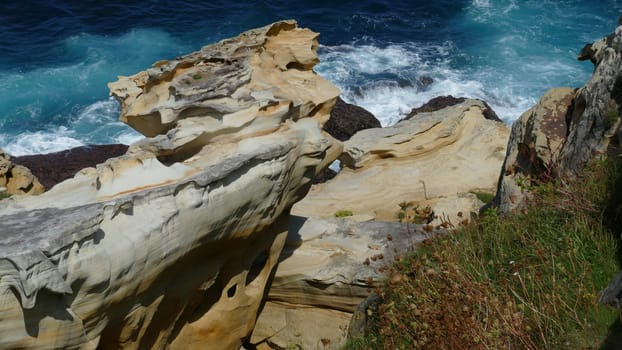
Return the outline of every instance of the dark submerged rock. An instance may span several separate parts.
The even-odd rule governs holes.
[[[420,86],[420,87],[425,88],[429,86],[434,82],[433,78],[432,78],[428,76],[421,76],[418,81]]]
[[[14,157],[13,162],[27,167],[40,181],[44,185],[46,189],[50,189],[56,184],[74,176],[79,171],[88,167],[92,167],[105,161],[110,158],[116,157],[126,153],[128,146],[120,144],[110,144],[108,145],[89,145],[52,153]]]
[[[418,114],[432,112],[437,111],[450,106],[456,105],[465,101],[467,99],[464,97],[455,97],[451,95],[445,96],[440,96],[433,98],[419,107],[411,109],[411,112],[402,120],[407,120],[412,118]],[[502,121],[497,115],[491,107],[484,101],[479,100],[484,104],[486,108],[483,113],[486,119],[495,121],[502,122]]]
[[[323,130],[327,132],[335,138],[341,141],[345,141],[347,140],[358,131],[371,128],[380,128],[381,124],[372,113],[359,106],[344,102],[340,97],[337,101],[330,114],[330,118],[324,125]]]
[[[424,113],[437,111],[450,106],[456,105],[465,101],[467,99],[463,97],[457,98],[448,94],[448,96],[440,96],[433,98],[419,107],[411,109],[411,111],[404,119],[408,120],[420,113]]]

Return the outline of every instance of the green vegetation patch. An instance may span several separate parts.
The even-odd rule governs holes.
[[[478,222],[441,237],[426,241],[412,255],[402,258],[390,270],[386,286],[378,291],[383,299],[379,312],[377,328],[368,337],[348,343],[348,349],[598,349],[608,336],[610,327],[619,321],[619,312],[596,303],[598,294],[617,273],[616,240],[620,232],[613,232],[610,228],[620,228],[622,187],[620,160],[597,163],[576,180],[543,185],[535,194],[526,211],[502,216],[490,209]]]
[[[487,204],[491,203],[495,196],[495,193],[486,192],[482,191],[473,190],[473,191],[468,192],[474,194],[479,200],[486,204]]]
[[[611,108],[605,115],[605,122],[607,123],[607,127],[610,127],[614,125],[620,117],[619,114],[618,110],[615,108]]]
[[[345,217],[353,216],[353,212],[349,210],[338,210],[338,211],[334,213],[334,216],[338,218]]]

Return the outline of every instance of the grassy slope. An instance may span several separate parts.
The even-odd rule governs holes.
[[[618,271],[617,242],[620,233],[611,231],[621,227],[619,218],[622,193],[622,162],[617,159],[593,165],[578,179],[568,184],[544,184],[532,190],[536,195],[526,211],[501,217],[491,210],[477,223],[441,238],[427,241],[414,255],[403,258],[393,268],[387,286],[379,291],[384,300],[379,312],[378,327],[369,337],[349,343],[347,349],[599,349],[608,336],[610,326],[620,320],[618,312],[596,304],[597,294]]]

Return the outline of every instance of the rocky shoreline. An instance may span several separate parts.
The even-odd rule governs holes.
[[[295,21],[282,21],[238,35],[171,61],[158,61],[149,69],[108,85],[122,107],[120,119],[146,136],[131,146],[115,145],[91,146],[51,154],[0,159],[0,172],[12,197],[0,201],[0,232],[11,232],[0,240],[2,268],[0,274],[0,348],[158,348],[279,349],[294,346],[305,349],[340,349],[345,343],[354,310],[382,282],[387,265],[422,241],[473,221],[484,204],[478,193],[496,194],[492,204],[505,212],[521,208],[530,184],[573,172],[619,145],[620,84],[622,68],[622,29],[584,49],[580,57],[594,62],[595,74],[581,89],[560,88],[549,91],[509,129],[484,101],[446,96],[416,108],[398,124],[383,129],[369,112],[340,100],[337,88],[312,71],[317,61],[317,33],[298,27]],[[600,301],[619,305],[619,285],[616,281]],[[343,167],[338,174],[326,173],[327,166],[339,158]],[[28,168],[29,184],[13,185],[18,174]]]

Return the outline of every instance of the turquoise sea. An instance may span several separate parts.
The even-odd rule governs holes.
[[[281,19],[294,18],[303,26],[321,33],[319,53],[321,61],[315,70],[339,87],[345,100],[362,106],[374,113],[385,125],[392,124],[411,109],[438,95],[468,96],[485,99],[506,122],[510,123],[537,101],[544,91],[555,86],[581,86],[592,73],[592,63],[576,61],[576,56],[582,46],[613,31],[622,12],[622,1],[480,0],[401,1],[243,1],[125,0],[97,1],[26,0],[0,2],[0,147],[16,155],[50,152],[86,144],[130,143],[140,136],[118,120],[118,103],[108,96],[107,82],[116,80],[116,75],[130,75],[146,68],[157,60],[175,57],[245,30]]]

